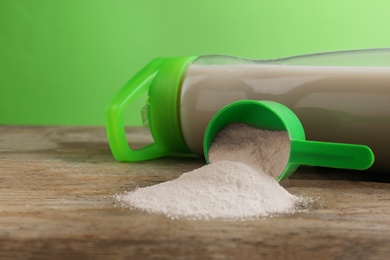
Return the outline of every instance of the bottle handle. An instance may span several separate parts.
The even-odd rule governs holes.
[[[167,154],[166,150],[162,148],[155,142],[137,150],[132,150],[129,145],[126,136],[124,124],[124,111],[127,106],[143,93],[149,89],[152,82],[158,72],[161,61],[159,58],[152,61],[127,82],[114,97],[107,106],[105,110],[106,130],[111,150],[115,159],[119,161],[135,161],[148,160],[160,157]]]

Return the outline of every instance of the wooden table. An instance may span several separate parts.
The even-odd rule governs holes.
[[[306,210],[293,214],[249,221],[230,221],[212,220],[192,221],[183,219],[173,220],[160,215],[148,214],[118,206],[113,196],[140,186],[151,185],[176,178],[182,173],[204,165],[203,159],[185,158],[168,158],[136,163],[122,163],[114,161],[108,146],[104,127],[62,127],[0,126],[0,259],[10,258],[15,259],[199,259],[313,259],[388,259],[390,252],[390,175],[351,171],[345,171],[307,167],[299,169],[293,176],[281,184],[291,193],[312,198]],[[146,135],[139,129],[129,129],[129,134],[140,143],[146,141]]]

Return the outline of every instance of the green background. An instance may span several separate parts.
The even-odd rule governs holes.
[[[255,0],[201,0],[193,1],[171,0],[106,0],[73,0],[65,1],[43,0],[0,0],[0,124],[27,124],[104,125],[104,108],[110,99],[129,78],[154,57],[211,54],[225,54],[260,59],[275,58],[301,54],[328,51],[365,48],[390,47],[390,34],[388,28],[390,24],[390,1],[344,0],[305,0],[296,1],[278,0],[269,1]],[[136,117],[135,110],[133,124],[140,124]]]

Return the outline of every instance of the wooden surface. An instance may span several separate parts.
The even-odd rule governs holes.
[[[205,221],[173,220],[160,216],[120,207],[112,196],[140,186],[152,185],[178,177],[182,173],[204,165],[203,159],[183,158],[169,158],[137,163],[120,163],[113,160],[107,142],[103,127],[22,127],[0,126],[0,259],[225,259],[326,259],[388,259],[390,252],[390,175],[303,167],[281,184],[291,193],[312,198],[312,202],[299,213],[249,221],[223,221],[217,220]],[[145,141],[145,135],[138,129],[130,129],[129,134],[141,143]]]

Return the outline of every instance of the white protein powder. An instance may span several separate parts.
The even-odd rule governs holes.
[[[292,211],[298,201],[298,197],[290,194],[275,180],[283,170],[288,159],[290,141],[286,132],[272,131],[263,130],[241,124],[233,124],[223,129],[214,140],[209,152],[210,164],[189,172],[182,174],[179,178],[159,184],[134,190],[121,195],[117,195],[116,199],[124,206],[143,210],[147,212],[163,214],[171,218],[208,219],[217,218],[235,220],[268,216],[277,213],[287,213]]]
[[[243,124],[231,124],[225,128],[214,138],[213,143],[209,150],[209,161],[212,163],[221,160],[225,160],[241,162],[253,167],[258,170],[261,170],[277,179],[284,170],[289,158],[290,144],[290,140],[286,131],[272,131],[259,129]]]

